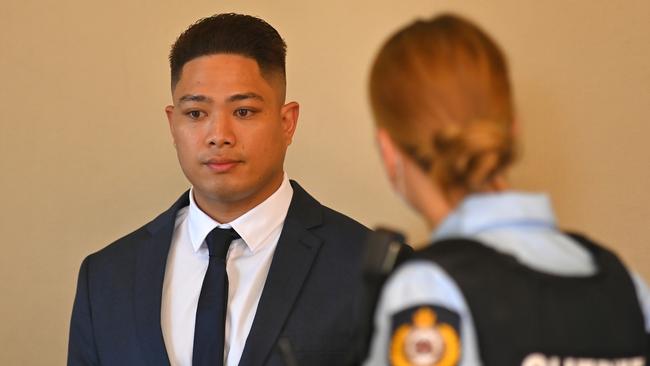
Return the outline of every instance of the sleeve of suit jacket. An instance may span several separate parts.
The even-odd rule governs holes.
[[[68,350],[68,366],[76,366],[99,365],[93,331],[91,312],[89,297],[88,274],[88,268],[89,258],[87,257],[82,263],[79,274],[76,294],[71,319]]]

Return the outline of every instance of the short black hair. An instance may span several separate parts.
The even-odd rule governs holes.
[[[223,13],[200,19],[181,34],[172,46],[169,57],[171,72],[171,85],[173,89],[181,77],[182,68],[187,62],[202,56],[218,54],[234,54],[248,57],[256,61],[263,75],[273,72],[279,72],[284,80],[286,76],[285,68],[286,50],[286,44],[275,28],[263,20],[254,16],[232,13]]]

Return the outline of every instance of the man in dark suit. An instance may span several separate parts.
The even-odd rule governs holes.
[[[343,365],[348,363],[358,322],[359,278],[363,244],[368,230],[357,222],[321,205],[283,172],[283,161],[297,124],[299,105],[294,102],[285,103],[285,44],[275,29],[261,19],[237,14],[222,14],[200,20],[185,31],[174,44],[170,55],[173,104],[165,108],[181,168],[192,185],[170,208],[148,224],[86,258],[81,265],[70,330],[68,365],[244,365]]]

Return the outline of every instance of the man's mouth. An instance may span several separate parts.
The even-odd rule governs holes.
[[[225,173],[230,171],[236,167],[242,161],[231,159],[211,159],[204,162],[203,164],[211,170],[216,173]]]

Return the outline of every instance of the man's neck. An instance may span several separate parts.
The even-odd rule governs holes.
[[[280,188],[284,178],[284,174],[267,187],[244,198],[233,201],[214,198],[204,195],[197,191],[193,191],[193,197],[197,207],[217,222],[222,224],[231,222],[243,215],[266,200]]]

